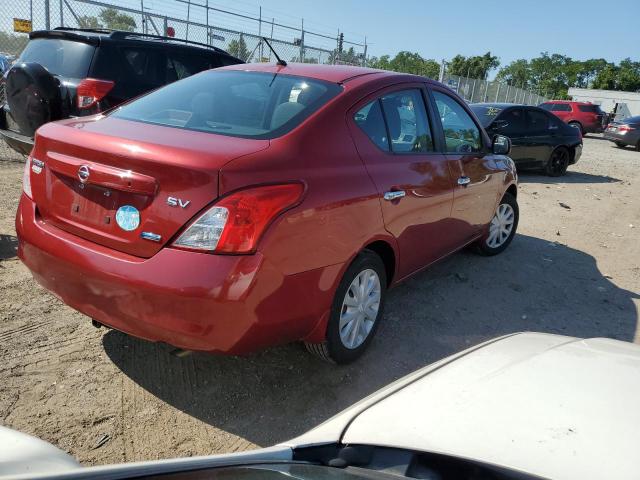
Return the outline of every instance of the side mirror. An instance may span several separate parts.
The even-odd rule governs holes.
[[[508,126],[508,122],[505,120],[495,120],[490,126],[491,129],[497,130],[502,129]]]
[[[509,155],[511,148],[511,141],[508,137],[501,135],[495,135],[492,139],[492,152],[497,155]]]

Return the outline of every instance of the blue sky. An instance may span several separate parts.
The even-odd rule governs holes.
[[[426,58],[450,58],[456,54],[475,55],[490,51],[501,58],[503,65],[516,58],[531,58],[543,51],[565,54],[577,59],[601,58],[616,62],[625,57],[640,58],[640,0],[582,0],[578,1],[558,0],[521,1],[515,0],[453,0],[449,1],[411,0],[398,1],[330,0],[270,0],[266,1],[238,0],[211,0],[210,3],[248,12],[257,12],[257,7],[262,4],[264,16],[274,16],[284,22],[297,23],[301,17],[309,27],[335,34],[338,28],[344,31],[347,38],[363,39],[366,34],[370,53],[374,55],[394,54],[401,50],[416,51]]]

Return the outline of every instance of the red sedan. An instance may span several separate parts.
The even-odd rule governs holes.
[[[183,349],[242,355],[275,344],[303,340],[311,352],[340,364],[356,359],[369,344],[381,319],[387,288],[467,245],[474,243],[482,254],[493,255],[507,248],[517,229],[516,174],[505,136],[490,140],[467,105],[447,87],[422,77],[353,67],[256,64],[208,71],[164,87],[104,115],[51,123],[40,128],[24,173],[24,190],[16,217],[20,257],[40,284],[96,322],[148,340],[165,342]]]

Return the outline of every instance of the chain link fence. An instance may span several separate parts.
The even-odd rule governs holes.
[[[496,81],[491,81],[462,77],[445,73],[442,77],[441,81],[455,91],[469,103],[512,103],[528,105],[538,105],[548,100],[543,96],[534,91],[515,87]]]

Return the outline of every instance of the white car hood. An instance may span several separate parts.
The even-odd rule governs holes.
[[[26,475],[30,476],[38,474],[67,472],[79,468],[79,463],[72,457],[61,450],[46,442],[35,437],[4,427],[0,426],[0,477],[9,476]]]
[[[584,340],[545,334],[519,334],[493,341],[439,362],[389,386],[291,443],[293,447],[340,441],[344,444],[367,444],[446,454],[498,465],[544,477],[558,479],[595,478],[639,478],[638,454],[640,443],[640,346],[607,339]]]

